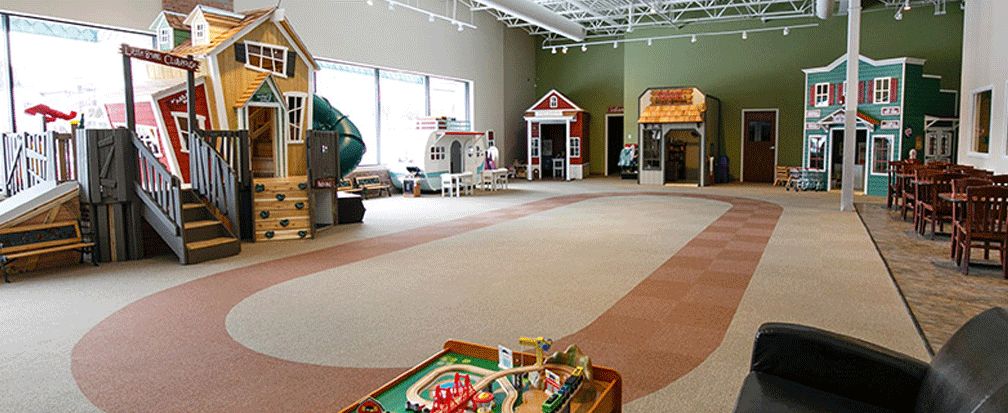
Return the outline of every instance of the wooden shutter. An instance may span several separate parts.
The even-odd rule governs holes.
[[[857,101],[859,104],[864,103],[864,99],[865,85],[864,81],[859,81],[858,84],[858,94]]]
[[[890,96],[889,94],[890,99],[889,102],[891,103],[896,102],[897,96],[898,86],[898,82],[897,78],[894,77],[890,79]]]
[[[828,87],[828,105],[833,105],[835,102],[835,84],[830,83]]]
[[[845,104],[844,87],[844,83],[839,83],[838,86],[838,103],[842,105]]]
[[[815,104],[815,94],[816,88],[815,84],[811,84],[809,88],[809,106],[814,108]]]
[[[244,42],[238,42],[234,44],[235,58],[236,61],[242,63],[247,63],[246,46]]]
[[[865,101],[870,104],[875,102],[874,101],[874,79],[873,79],[866,81],[866,97]]]
[[[295,75],[297,59],[298,57],[297,53],[292,51],[288,51],[286,58],[286,67],[285,73],[287,77],[292,77]]]

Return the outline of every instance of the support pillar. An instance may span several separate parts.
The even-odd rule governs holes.
[[[856,140],[856,129],[858,100],[855,94],[848,92],[852,90],[857,90],[859,79],[860,32],[861,6],[860,1],[848,1],[848,22],[847,65],[846,79],[848,87],[844,88],[845,98],[845,112],[843,150],[843,160],[840,205],[841,211],[854,211],[853,195]]]

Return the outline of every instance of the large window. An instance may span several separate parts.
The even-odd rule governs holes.
[[[808,165],[809,169],[820,171],[825,171],[825,162],[824,158],[825,156],[826,136],[810,136],[808,140],[809,146],[808,150],[809,154],[809,160]]]
[[[424,148],[429,134],[417,130],[416,121],[427,115],[426,80],[424,76],[398,72],[379,71],[380,130],[381,150],[378,161],[383,164],[391,164],[399,162],[422,162]]]
[[[989,153],[989,149],[991,118],[992,91],[990,89],[974,93],[973,110],[973,151],[980,153]]]
[[[282,77],[287,77],[286,72],[286,65],[287,49],[282,47],[250,42],[246,42],[245,48],[246,52],[246,63],[247,67],[257,70],[269,72]]]
[[[327,61],[320,61],[321,70],[316,74],[316,93],[329,100],[333,106],[347,116],[360,130],[367,149],[362,164],[368,165],[404,162],[422,163],[429,133],[416,130],[416,120],[423,117],[452,117],[465,122],[470,121],[471,104],[469,99],[471,82],[398,71]]]
[[[887,77],[883,78],[878,78],[874,79],[873,92],[873,104],[881,104],[890,103],[891,97],[891,78]]]
[[[814,103],[815,107],[824,107],[829,105],[829,98],[830,92],[828,83],[819,83],[814,86],[815,89],[814,94]]]
[[[64,113],[77,112],[79,117],[83,116],[87,128],[111,128],[104,104],[122,102],[124,91],[122,60],[119,50],[121,44],[126,43],[137,47],[152,48],[155,40],[154,35],[12,15],[0,15],[9,21],[8,33],[10,42],[10,67],[12,71],[13,85],[8,85],[8,76],[0,77],[0,91],[7,92],[2,95],[6,102],[0,105],[5,113],[1,117],[0,131],[41,132],[44,123],[40,117],[26,114],[25,109],[42,104]],[[139,90],[149,86],[147,63],[134,59],[133,64],[134,85]],[[58,120],[47,125],[48,130],[69,131],[69,122]],[[12,96],[14,108],[9,108]],[[14,117],[11,123],[11,111]]]
[[[307,94],[296,92],[290,92],[285,94],[287,106],[289,130],[288,142],[303,142],[303,137],[302,132],[305,112],[304,107]]]
[[[889,162],[891,158],[893,137],[889,136],[873,136],[872,151],[871,174],[887,174],[889,169]]]

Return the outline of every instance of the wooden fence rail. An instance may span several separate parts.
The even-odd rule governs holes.
[[[78,176],[76,162],[77,154],[76,141],[71,135],[51,132],[40,134],[23,133],[19,134],[3,134],[0,138],[0,163],[2,163],[2,192],[4,196],[9,197],[43,182],[61,182],[76,180]]]
[[[240,218],[239,201],[240,175],[232,165],[241,163],[242,153],[236,149],[241,147],[239,142],[242,137],[240,133],[214,134],[218,139],[206,138],[207,131],[199,131],[190,138],[190,177],[193,190],[208,202],[227,221],[226,223],[235,234],[240,233]],[[218,138],[226,135],[227,140]]]
[[[170,172],[141,140],[134,136],[132,142],[138,156],[138,172],[135,185],[139,198],[149,207],[159,211],[158,218],[151,223],[159,232],[166,231],[178,238],[184,238],[182,209],[181,180]],[[184,240],[180,245],[184,245]]]

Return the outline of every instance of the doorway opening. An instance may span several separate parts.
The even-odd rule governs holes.
[[[248,124],[249,137],[252,154],[252,167],[253,177],[276,177],[277,166],[276,159],[277,114],[277,110],[273,107],[251,106],[248,109]]]
[[[557,179],[561,179],[565,178],[565,173],[567,134],[565,124],[541,124],[540,128],[542,147],[543,176],[550,176]]]
[[[606,115],[606,166],[605,175],[614,174],[619,173],[620,169],[618,165],[620,154],[624,145],[624,127],[623,123],[624,119],[623,115]]]
[[[831,168],[830,177],[830,189],[837,189],[841,188],[843,169],[843,143],[845,134],[843,129],[833,129],[831,132],[831,143],[830,164]],[[867,131],[859,128],[856,133],[855,160],[853,182],[853,189],[862,191],[864,190],[866,158],[867,150]]]
[[[687,183],[698,184],[701,173],[701,157],[700,134],[693,130],[671,129],[664,135],[665,153],[664,183]]]
[[[453,141],[450,147],[450,173],[455,174],[463,172],[463,164],[461,143],[458,141]]]

